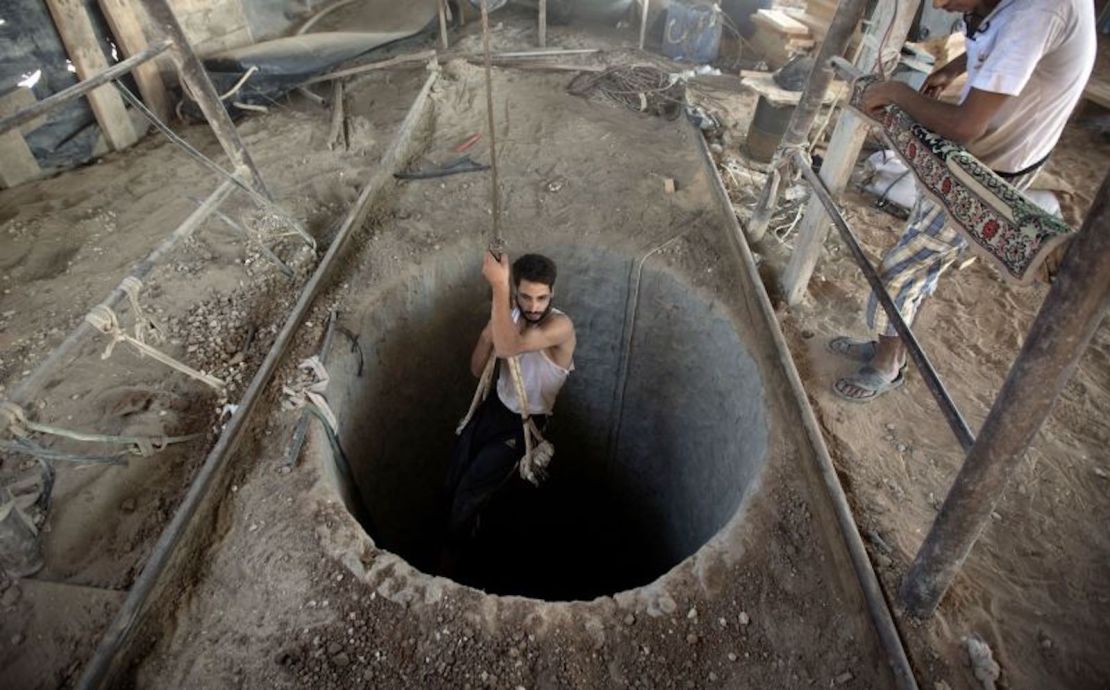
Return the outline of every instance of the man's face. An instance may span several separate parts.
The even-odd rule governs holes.
[[[517,286],[516,295],[517,304],[525,320],[534,323],[539,322],[547,313],[551,306],[553,291],[551,287],[542,283],[537,283],[522,279]]]

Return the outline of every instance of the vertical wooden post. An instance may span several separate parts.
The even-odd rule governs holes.
[[[447,34],[446,6],[447,0],[436,0],[440,37],[440,42],[442,50],[446,51],[449,47],[448,32]]]
[[[991,410],[901,588],[901,597],[908,611],[917,617],[931,616],[987,524],[1011,477],[1024,459],[1027,450],[1075,368],[1110,306],[1110,175],[1106,175],[1082,227],[1065,256],[1061,269]]]
[[[650,0],[640,0],[642,4],[640,31],[639,40],[639,49],[644,50],[650,3]]]
[[[748,239],[752,242],[759,242],[765,234],[778,199],[779,171],[789,161],[791,149],[807,144],[809,132],[824,101],[825,95],[832,80],[831,58],[844,53],[866,9],[867,0],[840,0],[824,40],[821,45],[805,87],[771,163],[772,174],[768,176],[747,228]]]
[[[538,44],[540,48],[546,47],[547,13],[547,0],[539,0],[538,7]]]
[[[23,135],[32,131],[45,122],[45,117],[40,117],[35,120],[0,134],[0,187],[13,187],[41,176],[42,172]],[[32,104],[37,100],[30,89],[18,86],[16,89],[0,97],[0,118],[13,114]]]
[[[122,53],[121,57],[130,57],[139,53],[147,47],[147,41],[133,0],[97,0]],[[138,86],[141,96],[151,110],[163,121],[168,121],[171,111],[167,92],[156,63],[148,62],[135,68],[132,73]]]
[[[86,9],[80,0],[46,0],[46,4],[78,77],[82,79],[87,79],[104,70],[109,66]],[[136,142],[139,137],[121,98],[112,86],[105,85],[88,93],[87,98],[102,132],[111,148],[118,151]]]
[[[268,198],[272,199],[256,167],[223,105],[206,71],[190,45],[167,0],[140,0],[151,20],[151,28],[158,38],[165,38],[174,42],[169,54],[177,68],[181,82],[198,104],[221,146],[234,164],[236,173],[258,192]]]
[[[864,73],[872,72],[881,59],[882,64],[888,64],[898,56],[910,29],[920,0],[907,0],[899,3],[882,2],[878,4],[870,26],[864,37],[861,51],[855,63]],[[799,303],[804,295],[828,233],[829,223],[819,200],[812,196],[807,205],[792,254],[781,279],[782,292],[787,304],[794,305]],[[835,197],[844,191],[870,126],[857,114],[844,109],[840,115],[820,170],[820,177]],[[880,57],[878,48],[886,35],[885,53]]]

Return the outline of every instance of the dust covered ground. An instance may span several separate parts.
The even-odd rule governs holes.
[[[575,611],[423,581],[368,543],[313,462],[281,470],[295,415],[282,411],[273,386],[249,440],[234,458],[234,478],[190,588],[162,608],[164,627],[143,643],[132,680],[139,687],[351,687],[889,687],[872,631],[831,542],[837,535],[797,471],[785,462],[769,466],[733,545],[743,558],[693,559],[676,570],[668,588],[583,603]],[[940,614],[927,624],[900,621],[922,687],[976,688],[960,639],[976,632],[993,646],[1008,687],[1105,687],[1110,677],[1104,653],[1110,604],[1106,444],[1110,366],[1104,325]],[[0,582],[0,673],[12,687],[63,687],[73,684],[214,439],[220,423],[220,396],[120,347],[102,363],[99,343],[52,384],[35,415],[63,426],[127,434],[206,433],[206,437],[118,467],[61,468],[46,525],[47,568],[34,578]],[[676,216],[658,217],[663,175],[680,179],[681,222],[698,230],[661,260],[713,295],[736,289],[718,225],[692,211],[715,208],[681,126],[565,95],[566,78],[498,70],[496,90],[510,100],[502,153],[507,223],[522,243],[550,232],[590,242],[623,242],[631,250],[671,236]],[[0,193],[0,384],[11,388],[175,225],[219,182],[153,135],[136,147],[61,176]],[[878,405],[862,408],[833,398],[827,387],[849,367],[824,351],[824,340],[841,332],[861,333],[862,280],[832,239],[806,304],[782,314],[782,322],[861,526],[886,589],[894,592],[962,458],[917,376]],[[233,401],[261,360],[315,260],[292,236],[276,240],[276,251],[297,270],[291,282],[215,218],[147,279],[142,302],[166,326],[169,351],[229,382]],[[277,200],[325,245],[413,99],[425,74],[412,70],[365,77],[348,86],[354,136],[349,152],[327,149],[328,111],[297,101],[239,126]],[[464,175],[404,187],[372,218],[335,287],[317,303],[276,381],[290,380],[293,363],[317,350],[325,317],[347,291],[375,292],[488,222],[483,176]],[[1045,291],[1014,289],[977,263],[948,277],[919,323],[925,345],[974,428],[981,423]],[[432,154],[484,127],[480,84],[473,71],[458,66],[434,93],[438,127],[427,143]],[[1048,168],[1073,186],[1072,214],[1082,213],[1110,160],[1105,143],[1081,128],[1071,129]],[[892,241],[899,223],[851,195],[849,215],[874,255]],[[284,226],[235,195],[223,210],[271,242]],[[733,118],[726,147],[741,141],[754,97],[718,94]],[[22,457],[5,455],[1,469],[32,497],[37,473]],[[502,25],[505,47],[525,47],[532,33],[525,16]],[[218,160],[218,147],[203,126],[183,130],[188,140]],[[573,47],[591,45],[588,36],[552,28],[552,43]],[[635,134],[639,146],[615,146],[608,133]],[[760,247],[771,266],[782,260],[782,247]],[[371,575],[339,562],[353,553]],[[471,153],[477,161],[488,158],[482,141]]]
[[[1110,516],[1110,417],[1110,329],[1104,322],[1009,486],[988,527],[933,621],[923,624],[904,619],[902,627],[918,660],[935,657],[956,659],[965,654],[962,639],[975,633],[988,642],[1002,668],[1001,681],[1008,687],[1103,688],[1110,682],[1110,662],[1105,653],[1110,637],[1110,538],[1105,527]],[[830,237],[804,303],[783,313],[784,330],[852,502],[861,534],[867,535],[873,560],[889,592],[895,592],[933,520],[964,457],[920,376],[911,372],[906,385],[871,404],[861,405],[838,399],[830,388],[837,377],[852,373],[852,364],[826,351],[826,342],[837,335],[867,336],[862,314],[868,294],[861,274],[838,239]],[[1016,288],[978,261],[965,269],[949,271],[915,325],[915,331],[953,398],[974,431],[982,425],[1048,290],[1043,286]],[[1045,170],[1072,191],[1062,196],[1068,220],[1077,225],[1110,165],[1110,147],[1104,137],[1073,121]],[[848,194],[848,218],[874,260],[895,241],[903,223],[870,206],[870,198]]]

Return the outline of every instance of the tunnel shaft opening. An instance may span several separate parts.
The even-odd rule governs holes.
[[[492,594],[520,595],[549,600],[586,600],[648,584],[699,549],[738,512],[745,496],[755,488],[767,455],[768,433],[761,377],[723,305],[698,293],[670,271],[641,265],[640,258],[594,248],[540,247],[560,265],[554,303],[574,320],[578,338],[574,372],[562,392],[546,434],[557,448],[548,481],[536,489],[513,474],[483,510],[476,538],[452,578]],[[488,294],[478,274],[477,251],[454,250],[424,264],[349,310],[344,320],[359,336],[365,370],[358,376],[360,357],[340,347],[331,355],[329,397],[341,420],[341,441],[349,457],[355,490],[342,492],[377,546],[400,555],[418,569],[437,575],[446,531],[447,499],[443,490],[456,424],[466,409],[475,384],[468,367],[471,348],[488,315]]]

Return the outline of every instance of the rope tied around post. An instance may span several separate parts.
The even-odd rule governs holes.
[[[85,321],[102,333],[108,336],[110,340],[100,359],[108,359],[112,354],[117,343],[126,342],[136,349],[141,356],[147,356],[211,387],[221,394],[226,390],[225,381],[193,368],[177,360],[134,337],[128,335],[121,327],[117,316],[113,310],[105,304],[95,305],[85,317]]]
[[[120,287],[127,295],[135,321],[134,326],[135,338],[141,342],[146,343],[148,336],[152,342],[160,343],[165,341],[164,329],[152,318],[146,315],[139,301],[139,292],[143,285],[142,281],[133,276],[127,276],[121,282]]]

